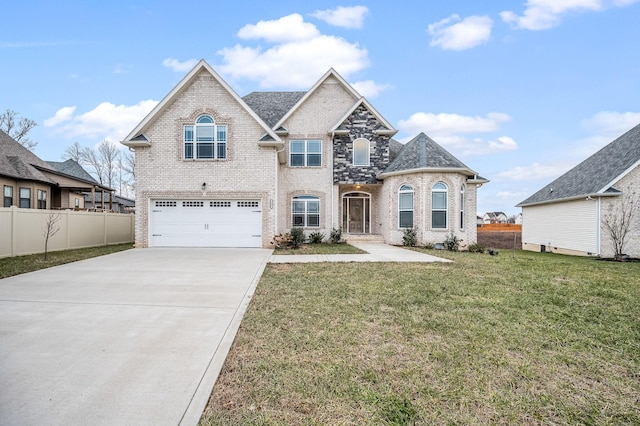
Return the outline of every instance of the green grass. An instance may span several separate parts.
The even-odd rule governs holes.
[[[59,265],[126,250],[133,248],[132,243],[122,244],[71,250],[49,252],[47,261],[44,260],[44,254],[38,254],[4,258],[0,259],[0,279]]]
[[[251,424],[274,425],[374,424],[446,424],[609,425],[640,424],[640,264],[604,262],[593,259],[516,251],[494,257],[478,254],[437,252],[455,261],[451,264],[371,263],[271,264],[265,271],[202,418],[201,425]]]
[[[320,243],[318,244],[303,244],[299,249],[285,248],[276,248],[273,253],[277,255],[291,255],[308,254],[312,255],[319,254],[363,254],[367,252],[348,244],[340,244]]]

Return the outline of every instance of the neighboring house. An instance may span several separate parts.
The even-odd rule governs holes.
[[[522,214],[521,212],[519,213],[513,217],[513,223],[516,224],[522,225]]]
[[[126,213],[135,213],[135,200],[120,196],[115,194],[105,193],[104,196],[104,204],[103,201],[102,193],[95,193],[95,199],[92,199],[91,194],[84,194],[84,199],[86,209],[108,209],[115,212]]]
[[[614,254],[611,238],[603,226],[603,221],[607,216],[616,212],[627,194],[640,194],[640,125],[637,125],[590,157],[517,205],[522,208],[523,222],[522,242],[523,249],[535,251],[549,251],[580,255],[594,255],[611,258]],[[640,258],[640,215],[636,215],[635,220],[631,225],[631,230],[626,252],[630,255]]]
[[[476,223],[479,227],[480,226],[484,224],[484,220],[483,217],[479,216],[476,216]]]
[[[47,162],[42,160],[29,150],[17,142],[4,132],[0,130],[0,185],[3,191],[3,207],[17,206],[21,208],[48,209],[84,208],[84,192],[94,193],[98,191],[112,192],[111,189],[98,184],[77,162],[70,160],[63,162]]]
[[[399,245],[407,228],[416,228],[419,243],[442,242],[452,232],[467,244],[476,242],[476,189],[487,181],[424,134],[420,134],[404,145],[391,138],[398,131],[332,68],[307,92],[254,92],[242,98],[204,61],[200,61],[132,131],[122,143],[136,151],[136,243],[138,247],[167,246],[269,247],[274,236],[297,226],[303,227],[306,234],[317,231],[328,237],[332,229],[341,227],[344,237],[364,236]]]
[[[508,222],[508,218],[505,213],[501,212],[486,212],[483,216],[483,223],[486,224],[503,224]]]

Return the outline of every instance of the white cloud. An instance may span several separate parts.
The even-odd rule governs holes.
[[[504,22],[508,23],[514,28],[534,30],[545,30],[559,25],[563,16],[570,13],[588,11],[599,11],[609,7],[624,7],[637,2],[639,0],[528,0],[522,16],[518,16],[515,12],[509,11],[504,11],[499,14]]]
[[[74,112],[77,106],[72,106],[70,107],[65,107],[61,108],[57,111],[53,117],[46,119],[43,123],[45,127],[53,127],[63,122],[71,120]]]
[[[115,105],[109,102],[103,102],[90,111],[73,116],[76,106],[62,108],[56,112],[55,116],[45,121],[45,126],[53,128],[55,132],[63,135],[68,138],[84,137],[99,140],[107,139],[113,142],[121,141],[156,105],[158,101],[150,100],[145,100],[133,105]]]
[[[189,59],[185,61],[181,62],[178,60],[170,57],[163,60],[162,65],[166,67],[171,69],[176,72],[181,72],[183,73],[189,71],[198,63],[198,59]]]
[[[392,87],[391,85],[385,84],[379,84],[372,80],[363,81],[357,82],[351,84],[354,89],[361,95],[367,98],[371,99],[377,97],[379,93]]]
[[[582,121],[581,125],[590,132],[601,136],[612,137],[617,137],[640,123],[640,112],[624,112],[624,113],[608,111],[602,111],[595,114],[590,118]]]
[[[493,23],[492,19],[487,16],[472,16],[461,19],[458,15],[454,14],[447,18],[428,26],[428,32],[433,38],[429,45],[439,47],[445,50],[465,50],[475,47],[488,41],[490,37]]]
[[[331,25],[345,28],[358,29],[363,28],[364,18],[368,12],[368,8],[365,6],[344,7],[340,6],[335,9],[319,10],[310,15],[326,22]]]
[[[258,82],[262,88],[284,87],[290,89],[307,88],[317,80],[323,72],[332,67],[345,78],[369,66],[368,52],[356,43],[351,43],[340,37],[321,34],[313,24],[304,23],[300,15],[294,14],[274,21],[261,21],[255,25],[247,25],[239,31],[238,36],[244,39],[262,39],[273,45],[269,47],[237,45],[222,49],[217,52],[223,59],[222,64],[216,67],[226,77],[234,79],[247,79]],[[290,23],[291,27],[283,26],[283,22]]]
[[[399,120],[398,125],[399,130],[408,134],[412,137],[421,132],[426,133],[438,143],[446,147],[455,149],[457,155],[467,156],[472,155],[478,155],[515,150],[519,147],[513,138],[506,136],[501,136],[491,140],[472,136],[479,133],[490,133],[499,131],[501,124],[511,119],[507,114],[495,112],[489,113],[485,117],[443,113],[437,114],[420,112],[412,115],[406,120]],[[411,138],[406,138],[405,141]]]
[[[533,181],[537,180],[550,181],[571,169],[576,164],[563,161],[554,161],[556,162],[535,163],[525,166],[517,166],[497,174],[496,177],[500,179],[515,181]]]
[[[263,39],[268,42],[275,43],[305,40],[311,39],[320,35],[319,30],[312,24],[304,22],[303,17],[299,14],[295,13],[276,20],[266,21],[260,21],[256,24],[248,24],[241,28],[238,33],[238,37],[245,40],[252,39]]]

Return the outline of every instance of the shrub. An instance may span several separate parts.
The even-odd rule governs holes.
[[[444,242],[445,248],[449,251],[458,251],[459,245],[461,240],[451,232],[447,237]]]
[[[304,230],[300,227],[293,227],[291,230],[290,234],[292,239],[291,244],[292,248],[298,249],[303,243],[305,239]]]
[[[433,250],[434,248],[434,244],[430,243],[427,243],[424,248],[426,249]]]
[[[484,245],[476,243],[469,245],[468,250],[471,253],[484,253],[486,249],[486,248]]]
[[[341,228],[333,228],[331,231],[330,235],[330,239],[331,243],[336,244],[340,243],[342,238],[341,235],[342,233]]]
[[[324,239],[325,238],[325,234],[324,234],[319,231],[315,231],[311,233],[310,234],[309,236],[311,244],[317,244],[321,243]]]
[[[415,247],[417,243],[417,237],[416,230],[413,228],[405,228],[403,234],[402,241],[403,239],[403,246],[411,247]]]

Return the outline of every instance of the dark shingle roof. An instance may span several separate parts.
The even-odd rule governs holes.
[[[592,195],[599,193],[610,193],[619,192],[618,189],[608,186],[621,177],[623,173],[640,160],[640,124],[639,124],[607,145],[578,165],[517,205],[518,207],[534,204],[543,203]]]
[[[72,159],[69,159],[63,162],[57,162],[47,161],[48,164],[55,170],[60,173],[96,184],[98,183],[81,165]]]
[[[471,170],[464,164],[430,138],[425,133],[421,133],[404,145],[400,152],[396,154],[395,158],[387,168],[384,173],[397,172],[407,170],[431,168],[438,169],[462,169],[467,171]],[[391,153],[398,148],[397,144],[390,144]]]
[[[269,127],[273,128],[282,117],[304,96],[306,92],[252,92],[242,98],[245,102]]]
[[[0,174],[14,178],[44,182],[48,184],[56,183],[46,176],[34,166],[44,169],[52,169],[49,165],[4,132],[0,130]]]

